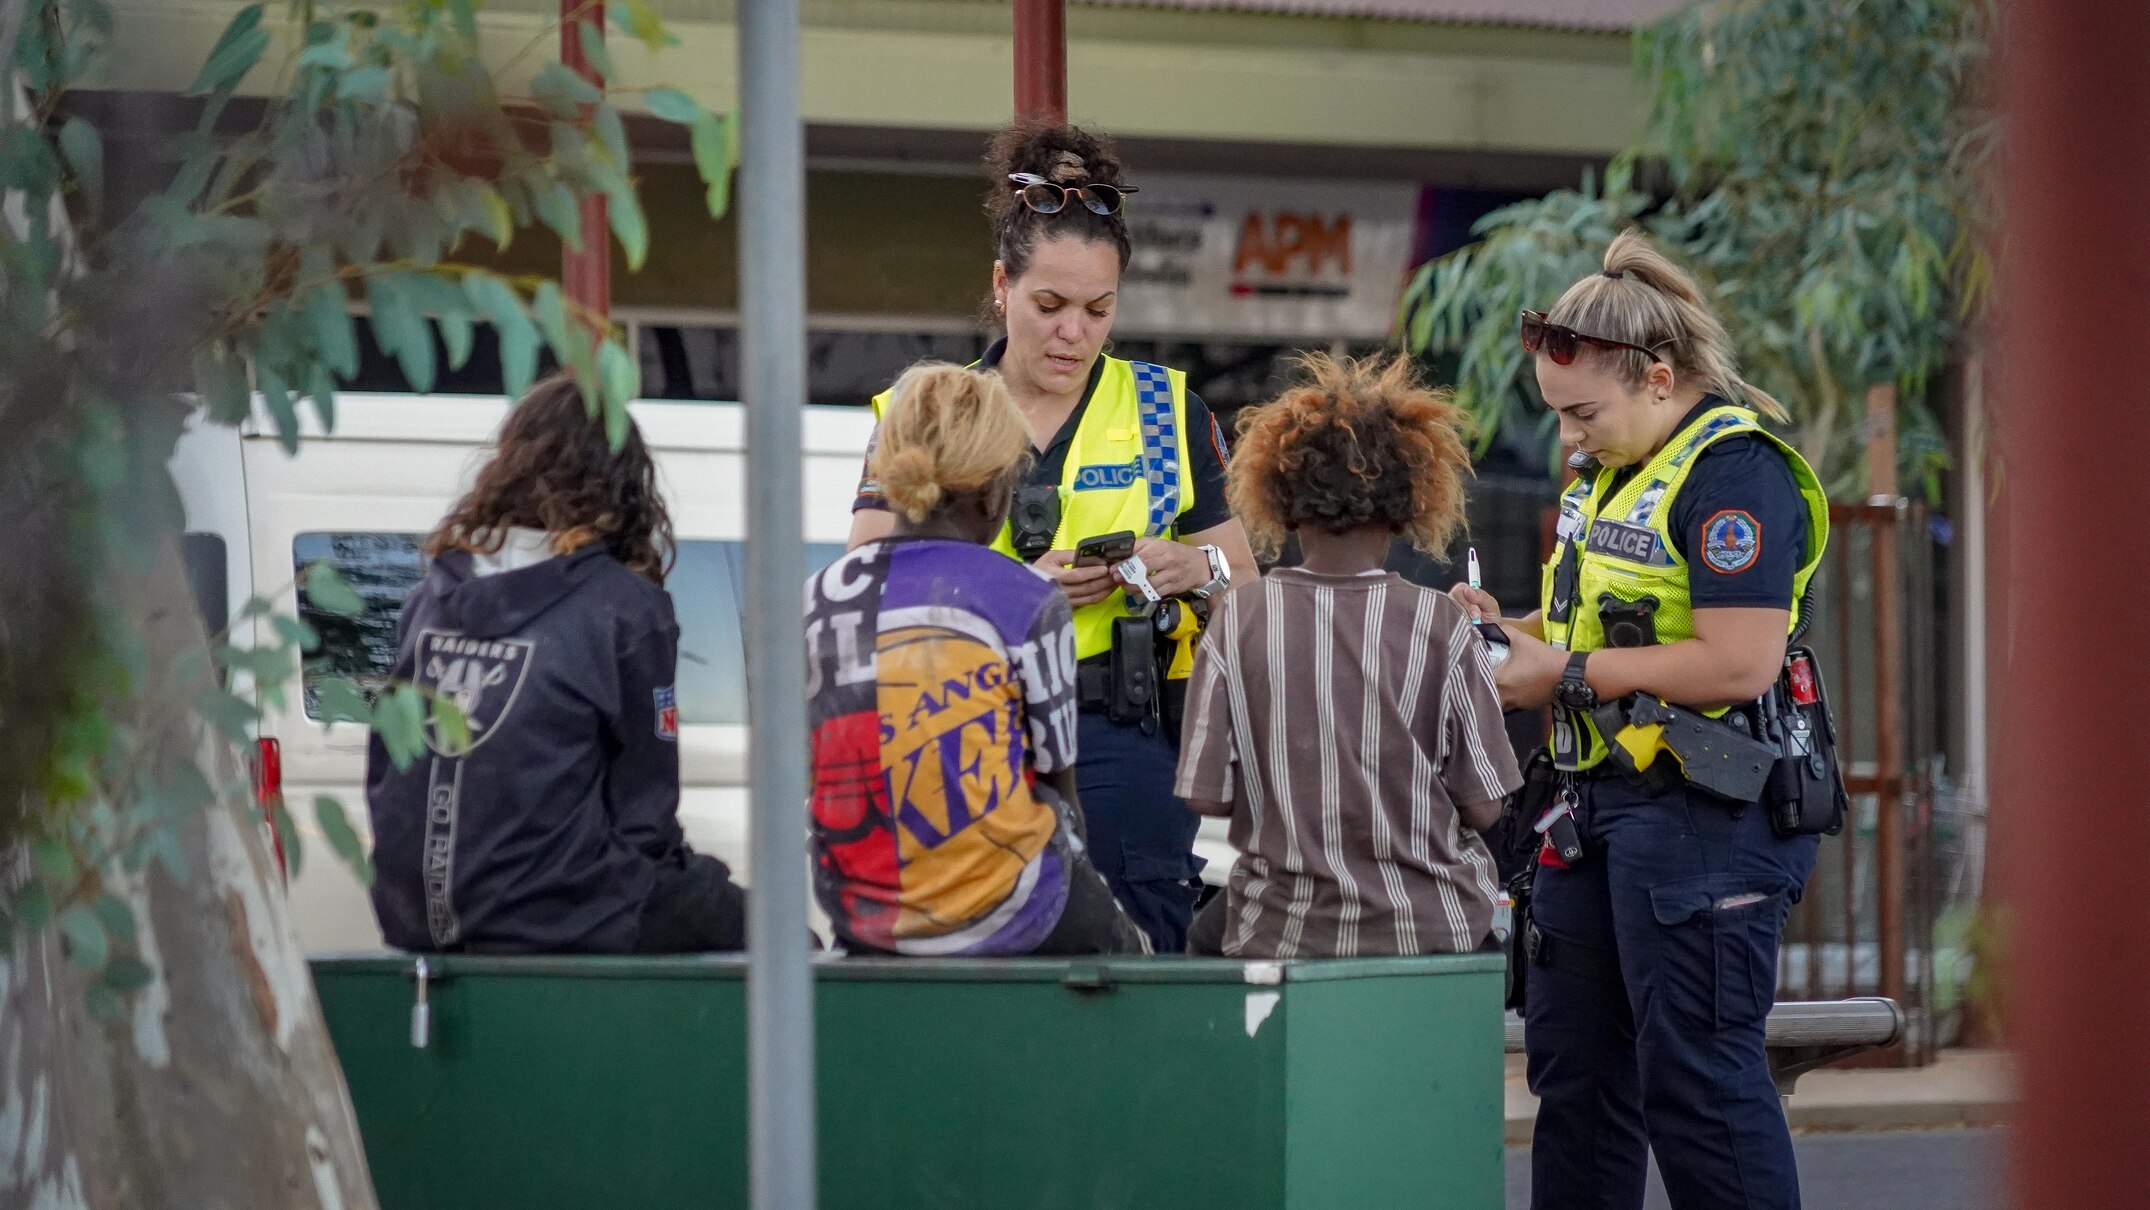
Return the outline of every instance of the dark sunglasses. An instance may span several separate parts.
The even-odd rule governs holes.
[[[1060,185],[1031,173],[1011,173],[1008,178],[1024,205],[1034,212],[1051,215],[1061,212],[1071,199],[1078,201],[1093,214],[1107,216],[1121,211],[1126,195],[1139,191],[1134,186],[1093,184],[1077,186]]]
[[[1589,344],[1601,348],[1642,352],[1654,360],[1661,360],[1655,349],[1674,342],[1669,339],[1647,346],[1584,334],[1562,325],[1551,323],[1544,313],[1526,309],[1521,312],[1520,342],[1525,351],[1535,354],[1542,352],[1558,365],[1569,365],[1574,361],[1580,344]]]

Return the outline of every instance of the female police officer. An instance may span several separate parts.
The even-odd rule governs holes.
[[[1502,623],[1514,643],[1495,678],[1509,707],[1554,706],[1553,756],[1562,789],[1542,820],[1574,824],[1572,861],[1541,855],[1532,904],[1536,938],[1525,1012],[1529,1084],[1540,1100],[1533,1153],[1533,1205],[1635,1209],[1643,1203],[1647,1149],[1653,1149],[1675,1208],[1793,1207],[1800,1201],[1793,1152],[1763,1047],[1781,927],[1815,860],[1815,837],[1780,838],[1755,802],[1730,801],[1694,756],[1634,774],[1657,750],[1625,743],[1625,773],[1607,745],[1651,735],[1603,708],[1623,700],[1688,708],[1706,744],[1718,728],[1735,732],[1780,675],[1802,595],[1827,542],[1827,504],[1813,472],[1792,449],[1757,425],[1755,409],[1782,420],[1782,408],[1738,377],[1726,332],[1688,276],[1632,231],[1612,242],[1599,273],[1569,287],[1549,315],[1524,312],[1521,338],[1564,440],[1595,461],[1567,494],[1540,612]],[[1493,599],[1464,587],[1455,594],[1479,615],[1499,616]]]
[[[1222,433],[1179,371],[1103,356],[1131,246],[1122,206],[1130,187],[1109,142],[1072,126],[1026,121],[999,135],[992,144],[987,212],[997,237],[991,307],[1006,333],[980,360],[1001,374],[1029,428],[1034,450],[1010,524],[993,544],[1057,581],[1074,609],[1081,695],[1076,775],[1094,863],[1159,953],[1181,951],[1196,892],[1195,815],[1171,794],[1178,728],[1162,724],[1154,657],[1139,652],[1139,627],[1114,624],[1131,615],[1126,584],[1119,571],[1076,553],[1086,539],[1130,530],[1150,584],[1163,598],[1221,587],[1254,574],[1252,552],[1225,505]],[[851,545],[886,535],[893,523],[885,501],[869,476],[855,501]]]

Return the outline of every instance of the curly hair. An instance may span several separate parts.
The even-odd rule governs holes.
[[[512,409],[500,435],[495,454],[423,546],[431,558],[453,549],[488,552],[500,550],[509,527],[528,527],[552,534],[554,551],[564,554],[600,542],[622,565],[662,586],[676,552],[671,521],[658,484],[655,464],[637,426],[630,419],[622,445],[615,451],[572,377],[560,373],[536,383]]]
[[[1022,119],[992,138],[985,160],[988,182],[986,213],[993,230],[997,255],[1010,279],[1022,277],[1040,240],[1050,237],[1067,237],[1113,246],[1124,271],[1131,257],[1132,245],[1124,212],[1101,216],[1080,205],[1070,205],[1055,214],[1041,214],[1020,203],[1008,180],[1009,174],[1027,172],[1056,183],[1126,186],[1125,172],[1111,139],[1069,124],[1033,117]]]
[[[1340,361],[1318,352],[1297,360],[1306,381],[1241,416],[1226,494],[1256,553],[1271,559],[1281,550],[1287,532],[1306,524],[1336,533],[1377,524],[1406,537],[1415,548],[1439,558],[1464,520],[1464,479],[1473,473],[1462,433],[1465,415],[1446,390],[1425,387],[1405,357]]]

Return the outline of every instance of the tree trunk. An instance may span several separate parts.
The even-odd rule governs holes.
[[[55,930],[17,933],[0,962],[0,1205],[97,1208],[228,1207],[268,1210],[370,1210],[375,1204],[356,1121],[256,813],[244,793],[225,796],[206,809],[166,817],[184,856],[184,879],[152,862],[134,877],[112,865],[103,884],[134,907],[142,959],[157,971],[153,984],[127,997],[123,1020],[102,1021],[90,1014],[86,993],[94,977],[67,961]],[[231,746],[212,731],[205,741],[183,693],[150,689],[132,703],[132,719],[158,770],[178,760],[198,761],[213,786],[230,786],[241,769]],[[153,576],[138,583],[133,612],[148,650],[153,685],[169,684],[178,654],[205,641],[173,550]],[[0,872],[11,885],[26,875],[30,858],[19,844],[0,858]]]

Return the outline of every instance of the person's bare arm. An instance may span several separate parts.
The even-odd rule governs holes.
[[[1457,810],[1464,823],[1475,831],[1483,832],[1491,828],[1499,819],[1503,805],[1499,800],[1457,803]]]
[[[1228,818],[1232,812],[1232,802],[1207,799],[1191,798],[1185,800],[1190,810],[1201,816]]]

